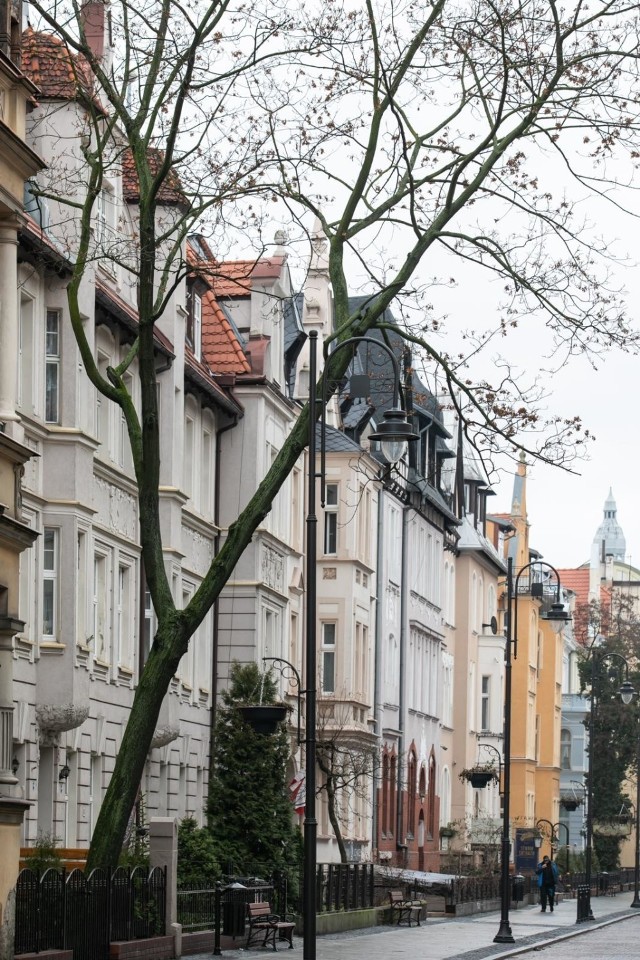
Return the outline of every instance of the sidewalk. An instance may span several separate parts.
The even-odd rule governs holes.
[[[549,959],[575,957],[584,960],[607,958],[637,957],[640,938],[640,910],[629,908],[634,893],[626,892],[613,897],[593,898],[592,905],[595,921],[576,925],[576,900],[568,900],[557,906],[554,913],[541,913],[539,906],[525,906],[510,911],[510,921],[515,944],[493,944],[493,938],[498,932],[500,916],[498,912],[481,914],[459,919],[434,918],[422,923],[420,928],[384,926],[319,937],[317,941],[317,960],[370,960],[384,956],[385,960],[415,960],[416,955],[431,960],[480,960],[484,958],[531,957],[544,945],[558,943],[555,953],[544,953]],[[222,956],[228,960],[245,960],[266,954],[263,948],[239,949],[223,950]],[[302,956],[302,938],[295,937],[292,952],[283,944],[278,950],[284,960],[300,960]],[[208,954],[200,954],[182,960],[207,960]],[[627,952],[618,952],[617,943],[630,945]],[[615,923],[615,935],[610,928]],[[617,945],[612,953],[612,943]]]

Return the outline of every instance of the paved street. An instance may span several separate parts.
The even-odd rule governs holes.
[[[569,960],[574,957],[583,960],[621,960],[639,955],[640,931],[640,910],[629,909],[633,894],[626,892],[615,897],[595,898],[592,902],[595,922],[576,925],[576,901],[567,901],[557,906],[555,912],[542,914],[538,906],[528,906],[512,910],[510,917],[515,944],[493,944],[499,925],[499,913],[489,913],[461,919],[432,918],[420,927],[402,928],[386,926],[320,937],[317,941],[317,956],[318,960],[404,960],[479,960],[510,957],[529,958],[544,956],[545,960]],[[223,957],[233,960],[263,955],[265,951],[253,949],[247,952],[241,950],[223,950]],[[284,954],[283,960],[299,960],[302,956],[302,940],[295,937],[293,952],[281,946],[277,952]],[[202,960],[202,956],[183,960]]]

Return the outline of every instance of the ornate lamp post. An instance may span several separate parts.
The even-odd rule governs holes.
[[[629,664],[625,657],[613,652],[597,657],[594,651],[591,658],[591,683],[589,725],[589,739],[587,785],[586,845],[585,854],[585,887],[583,895],[577,898],[577,923],[594,919],[591,904],[592,847],[593,839],[593,787],[594,751],[596,702],[599,691],[598,686],[601,676],[601,666],[607,661],[616,663],[623,672],[624,679],[618,691],[623,704],[629,704],[636,692],[629,680]]]
[[[560,822],[554,823],[545,818],[541,818],[536,821],[536,828],[543,834],[542,824],[549,828],[549,839],[551,850],[551,855],[550,859],[554,860],[554,850],[559,842],[559,831],[562,827],[566,832],[567,857],[568,857],[569,837],[569,830],[566,824]]]
[[[636,744],[636,790],[635,813],[635,848],[634,871],[634,899],[630,906],[633,908],[640,908],[639,883],[640,885],[640,731],[639,729]]]
[[[524,573],[534,568],[543,568],[552,572],[556,580],[556,598],[549,612],[544,619],[551,621],[559,632],[570,617],[562,604],[560,577],[554,567],[544,561],[534,561],[523,566],[515,578],[515,584],[513,576],[513,560],[509,556],[507,566],[507,596],[505,662],[505,692],[503,749],[504,753],[503,772],[503,815],[501,849],[501,914],[499,931],[494,938],[494,942],[503,943],[515,943],[509,919],[510,895],[510,876],[509,871],[510,849],[510,808],[511,742],[512,659],[517,657],[517,623],[518,609],[517,598],[520,579]]]
[[[306,529],[307,533],[306,684],[306,712],[305,735],[306,753],[305,779],[306,797],[304,827],[303,868],[304,879],[303,902],[303,960],[316,960],[316,892],[315,888],[317,827],[316,810],[316,732],[317,690],[316,686],[317,546],[316,479],[320,478],[324,495],[325,429],[326,375],[322,374],[322,403],[320,413],[317,407],[317,331],[311,331],[309,335],[310,347],[309,371],[308,496]],[[380,442],[384,456],[390,463],[397,462],[403,455],[407,442],[417,438],[400,405],[400,372],[398,362],[392,350],[383,342],[371,337],[356,337],[342,341],[335,346],[331,356],[345,347],[356,348],[363,343],[371,343],[388,354],[394,373],[393,408],[385,412],[376,432],[368,438]],[[321,418],[321,468],[318,474],[316,466],[316,424],[319,414]]]

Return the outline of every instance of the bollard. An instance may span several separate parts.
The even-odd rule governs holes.
[[[587,921],[591,919],[590,912],[590,889],[588,885],[584,884],[577,887],[577,915],[576,922],[579,923]]]

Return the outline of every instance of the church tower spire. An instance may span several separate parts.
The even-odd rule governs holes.
[[[624,561],[626,553],[626,541],[621,527],[617,519],[617,508],[611,487],[604,505],[603,518],[594,538],[594,545],[597,544],[600,561],[603,562],[607,556],[612,556],[617,560]]]

